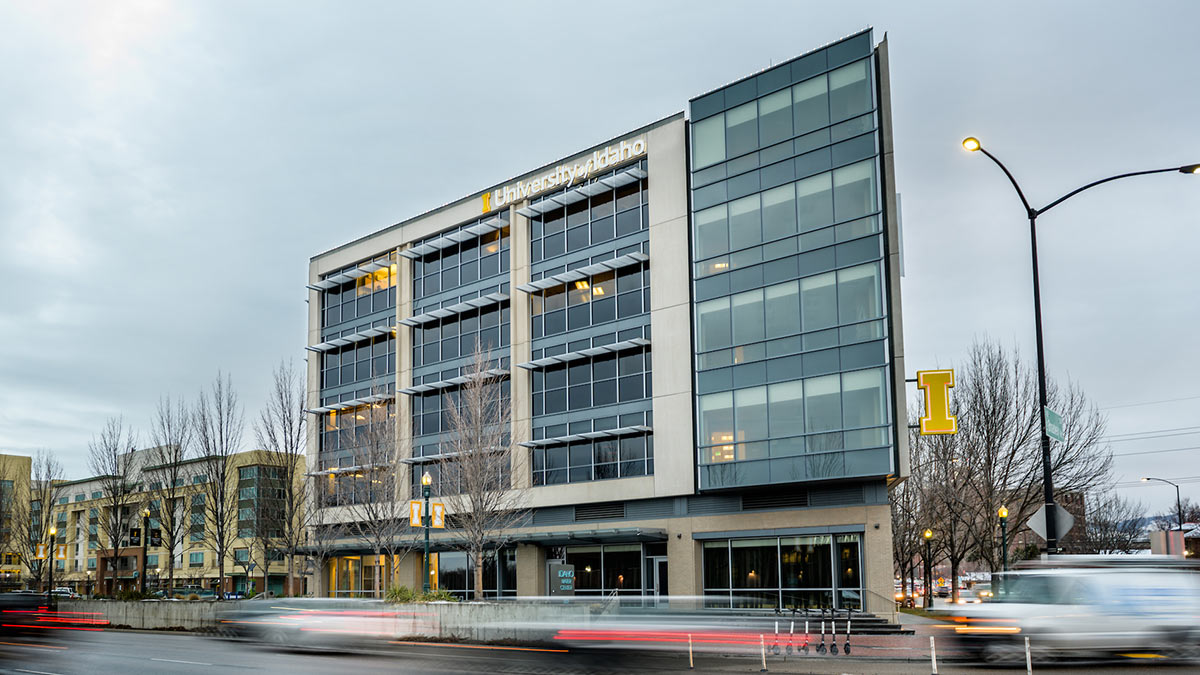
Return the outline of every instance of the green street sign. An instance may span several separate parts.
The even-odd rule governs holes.
[[[1061,442],[1065,442],[1065,437],[1062,419],[1060,415],[1048,407],[1044,407],[1044,411],[1046,423],[1046,432],[1048,437]]]

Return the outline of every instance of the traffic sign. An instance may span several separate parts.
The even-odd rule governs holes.
[[[1062,419],[1060,415],[1048,407],[1044,407],[1044,411],[1046,422],[1046,432],[1048,437],[1059,442],[1065,442],[1065,436]]]
[[[441,529],[445,529],[445,506],[441,503],[431,503],[432,521],[431,527]]]
[[[1072,514],[1061,506],[1055,505],[1056,513],[1057,537],[1060,541],[1073,526],[1074,522],[1074,518]],[[1046,540],[1046,523],[1047,505],[1043,504],[1030,518],[1027,522],[1028,527],[1042,538]]]
[[[423,527],[422,517],[423,515],[422,503],[418,500],[410,500],[410,526],[415,527]]]

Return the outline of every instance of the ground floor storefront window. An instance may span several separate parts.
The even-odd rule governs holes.
[[[782,537],[710,540],[703,543],[703,581],[706,606],[742,608],[821,608],[862,609],[861,534],[848,533]]]
[[[431,588],[450,592],[461,600],[468,600],[474,597],[475,580],[474,567],[467,552],[457,551],[448,551],[431,554],[431,570],[436,570],[436,574],[431,574]],[[489,598],[516,596],[517,561],[515,547],[507,547],[498,552],[493,550],[485,551],[483,573],[484,597]]]

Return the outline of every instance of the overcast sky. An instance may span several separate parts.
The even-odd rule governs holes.
[[[1117,173],[1200,162],[1199,5],[1193,2],[1117,3],[763,3],[631,2],[456,5],[452,3],[182,2],[0,3],[0,340],[0,451],[23,453],[46,446],[60,454],[72,478],[86,475],[86,446],[108,416],[120,415],[144,433],[160,394],[193,396],[221,369],[230,372],[251,417],[265,398],[272,367],[282,358],[303,359],[307,262],[312,255],[677,111],[688,98],[871,25],[890,45],[898,188],[902,195],[906,272],[903,300],[907,369],[953,365],[983,335],[1034,355],[1028,233],[1021,206],[999,170],[958,143],[973,134],[1008,164],[1039,207],[1087,181]],[[1168,478],[1200,476],[1200,300],[1200,178],[1168,174],[1119,182],[1073,199],[1039,220],[1047,365],[1052,377],[1076,379],[1109,417],[1119,482],[1148,473]],[[1163,485],[1126,490],[1158,511],[1173,505],[1173,490]],[[1183,492],[1200,497],[1200,479]]]

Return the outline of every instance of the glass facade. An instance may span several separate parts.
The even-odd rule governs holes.
[[[877,477],[892,472],[894,420],[891,415],[886,257],[884,253],[879,121],[874,91],[876,76],[869,33],[864,33],[694,100],[691,106],[692,250],[697,462],[701,490],[850,477]]]
[[[747,539],[710,540],[703,543],[703,582],[706,607],[802,609],[815,608],[862,609],[861,534],[845,533]]]

